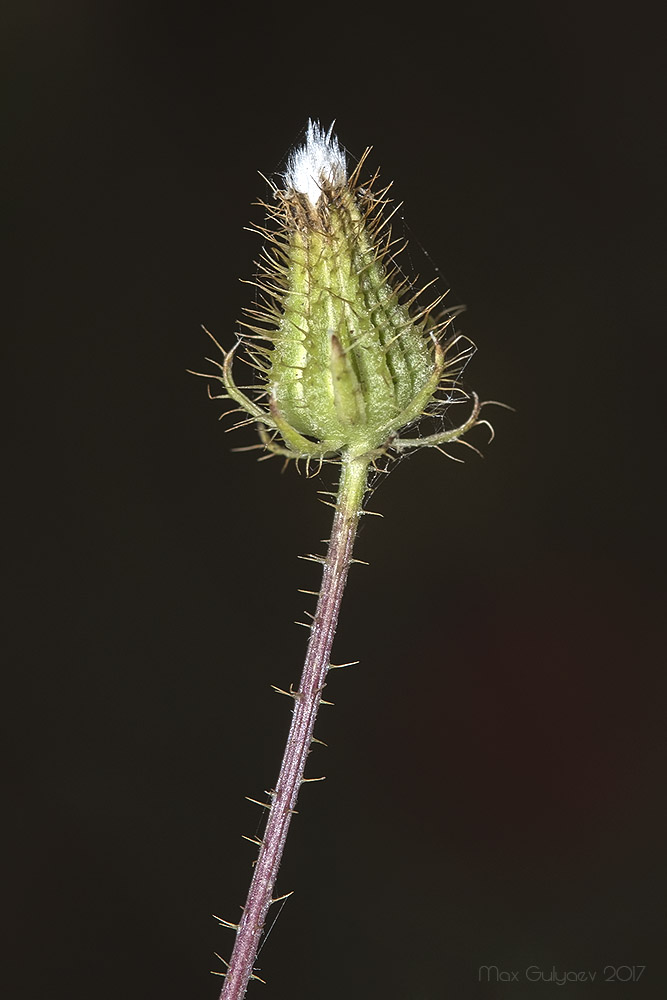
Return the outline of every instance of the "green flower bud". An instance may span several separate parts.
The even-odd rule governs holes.
[[[219,378],[225,388],[222,398],[232,398],[258,425],[264,448],[287,457],[327,459],[375,457],[389,452],[456,440],[478,421],[480,405],[475,395],[471,417],[459,428],[423,438],[401,439],[399,431],[426,416],[440,416],[448,404],[466,399],[456,382],[473,346],[461,338],[443,336],[456,311],[439,311],[444,295],[422,307],[419,294],[396,267],[397,250],[386,215],[388,187],[375,192],[376,176],[362,186],[358,177],[369,150],[349,177],[345,155],[331,129],[325,133],[317,123],[309,122],[305,144],[290,155],[282,189],[274,185],[275,204],[265,206],[269,224],[256,228],[266,241],[255,282],[261,296],[255,308],[246,310],[245,332],[240,337],[248,359],[260,373],[249,397],[233,380],[232,365],[237,348],[226,353]]]

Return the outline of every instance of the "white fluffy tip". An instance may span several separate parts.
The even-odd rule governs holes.
[[[287,188],[307,196],[314,207],[321,196],[323,183],[338,185],[343,184],[347,177],[347,166],[344,152],[340,147],[337,137],[333,133],[333,123],[326,132],[317,121],[309,120],[304,144],[293,150],[289,156],[284,177]]]

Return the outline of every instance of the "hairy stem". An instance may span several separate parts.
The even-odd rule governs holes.
[[[328,549],[323,566],[323,578],[298,691],[294,692],[294,707],[291,724],[277,782],[274,789],[267,823],[224,983],[219,1000],[242,1000],[250,980],[282,856],[292,814],[295,808],[312,740],[316,718],[330,662],[331,651],[367,482],[368,460],[343,457],[336,509]]]

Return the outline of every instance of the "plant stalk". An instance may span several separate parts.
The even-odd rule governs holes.
[[[291,818],[296,806],[299,789],[304,779],[304,770],[312,741],[315,723],[330,663],[330,657],[366,488],[369,462],[367,458],[351,458],[343,456],[335,513],[327,553],[323,561],[323,577],[298,691],[294,692],[294,706],[291,724],[277,782],[274,789],[266,827],[219,1000],[243,1000],[250,980],[283,853]]]

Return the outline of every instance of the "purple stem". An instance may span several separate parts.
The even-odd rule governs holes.
[[[222,990],[219,1000],[243,1000],[250,980],[282,856],[312,740],[316,718],[330,663],[330,656],[366,488],[368,461],[364,459],[343,459],[337,504],[328,549],[323,565],[323,578],[308,644],[305,661],[298,691],[294,693],[294,706],[291,724],[277,782],[274,790],[266,827]]]

